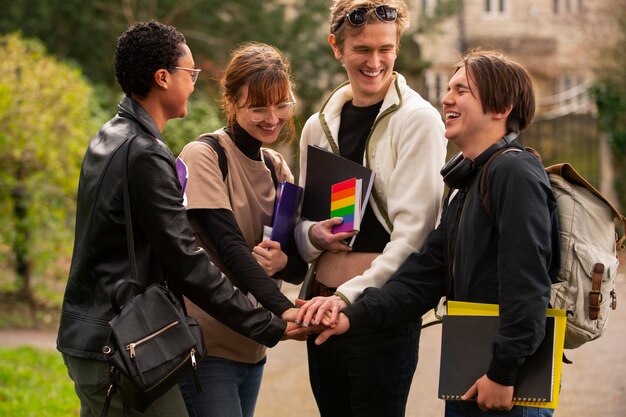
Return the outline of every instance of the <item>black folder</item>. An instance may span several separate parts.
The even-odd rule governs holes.
[[[476,380],[486,373],[492,358],[492,346],[494,338],[498,333],[499,316],[479,316],[447,315],[443,317],[439,390],[438,394],[439,398],[447,400],[460,400],[462,395],[473,385]],[[552,401],[553,384],[555,337],[555,317],[547,316],[546,321],[546,331],[544,339],[534,354],[526,359],[519,371],[517,381],[514,387],[514,402],[547,402]]]
[[[363,187],[362,194],[363,212],[370,195],[375,175],[373,171],[360,164],[313,145],[309,145],[307,153],[307,167],[302,210],[302,217],[309,220],[318,221],[328,219],[330,214],[331,188],[333,184],[352,178],[362,178]]]

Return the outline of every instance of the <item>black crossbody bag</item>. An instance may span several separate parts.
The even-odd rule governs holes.
[[[125,404],[143,412],[156,400],[176,385],[185,377],[196,368],[206,354],[202,333],[195,319],[187,315],[183,305],[167,286],[157,283],[146,288],[140,283],[139,279],[133,239],[128,180],[128,156],[132,138],[128,140],[124,162],[123,184],[125,223],[132,279],[123,279],[118,282],[111,295],[111,303],[117,314],[110,322],[111,334],[108,345],[103,348],[111,368],[111,382],[101,416],[106,416],[112,395],[119,391]],[[118,295],[123,288],[133,286],[137,293],[124,304],[119,304]]]

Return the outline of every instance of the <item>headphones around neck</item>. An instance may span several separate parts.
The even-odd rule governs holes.
[[[501,149],[510,145],[519,135],[515,132],[508,132],[504,137],[484,151],[474,159],[464,158],[461,151],[456,155],[443,166],[440,172],[446,185],[450,188],[459,189],[463,188],[468,185],[470,181],[474,176],[478,169],[496,152]]]

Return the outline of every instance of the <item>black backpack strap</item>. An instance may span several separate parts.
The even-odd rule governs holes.
[[[197,140],[207,144],[212,147],[218,156],[218,164],[221,172],[223,180],[225,180],[228,174],[228,166],[225,152],[223,148],[220,144],[218,140],[215,136],[208,135],[204,135],[197,138]],[[278,181],[274,165],[269,153],[263,150],[264,156],[264,162],[267,167],[270,171],[273,183],[275,187],[278,186]]]
[[[506,147],[501,149],[496,152],[487,160],[483,166],[480,181],[480,196],[482,203],[484,209],[489,218],[492,218],[492,215],[490,207],[490,202],[488,192],[488,171],[493,161],[500,155],[507,152],[511,151],[518,152],[522,152],[522,150],[518,148],[512,147]]]
[[[278,185],[278,181],[274,165],[269,153],[264,150],[263,151],[265,164],[270,171],[273,183],[276,188]]]
[[[225,180],[228,174],[228,166],[225,151],[219,143],[218,139],[214,136],[209,135],[205,135],[197,138],[198,141],[205,143],[212,147],[218,156],[218,163],[222,176],[223,180]]]

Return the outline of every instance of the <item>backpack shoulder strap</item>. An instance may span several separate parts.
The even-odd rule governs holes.
[[[223,180],[225,180],[228,174],[228,166],[225,152],[223,148],[216,137],[211,135],[202,135],[196,139],[212,147],[218,156],[218,162],[222,176]],[[263,150],[264,156],[264,160],[265,164],[270,171],[273,183],[276,187],[278,185],[278,181],[274,165],[269,153]]]
[[[218,163],[222,176],[223,180],[225,180],[228,174],[228,166],[226,157],[225,152],[218,140],[215,136],[207,135],[203,135],[199,137],[198,136],[197,140],[211,146],[218,156]]]
[[[490,202],[488,192],[488,171],[491,165],[496,158],[502,154],[513,151],[514,152],[521,152],[521,149],[508,147],[510,148],[503,148],[494,153],[485,163],[483,166],[482,171],[479,187],[480,187],[480,194],[483,207],[488,216],[488,217],[492,218],[490,206]]]
[[[274,165],[272,159],[269,155],[269,152],[262,150],[264,155],[264,160],[265,164],[270,171],[273,183],[276,188],[278,185],[278,181],[277,176]]]

